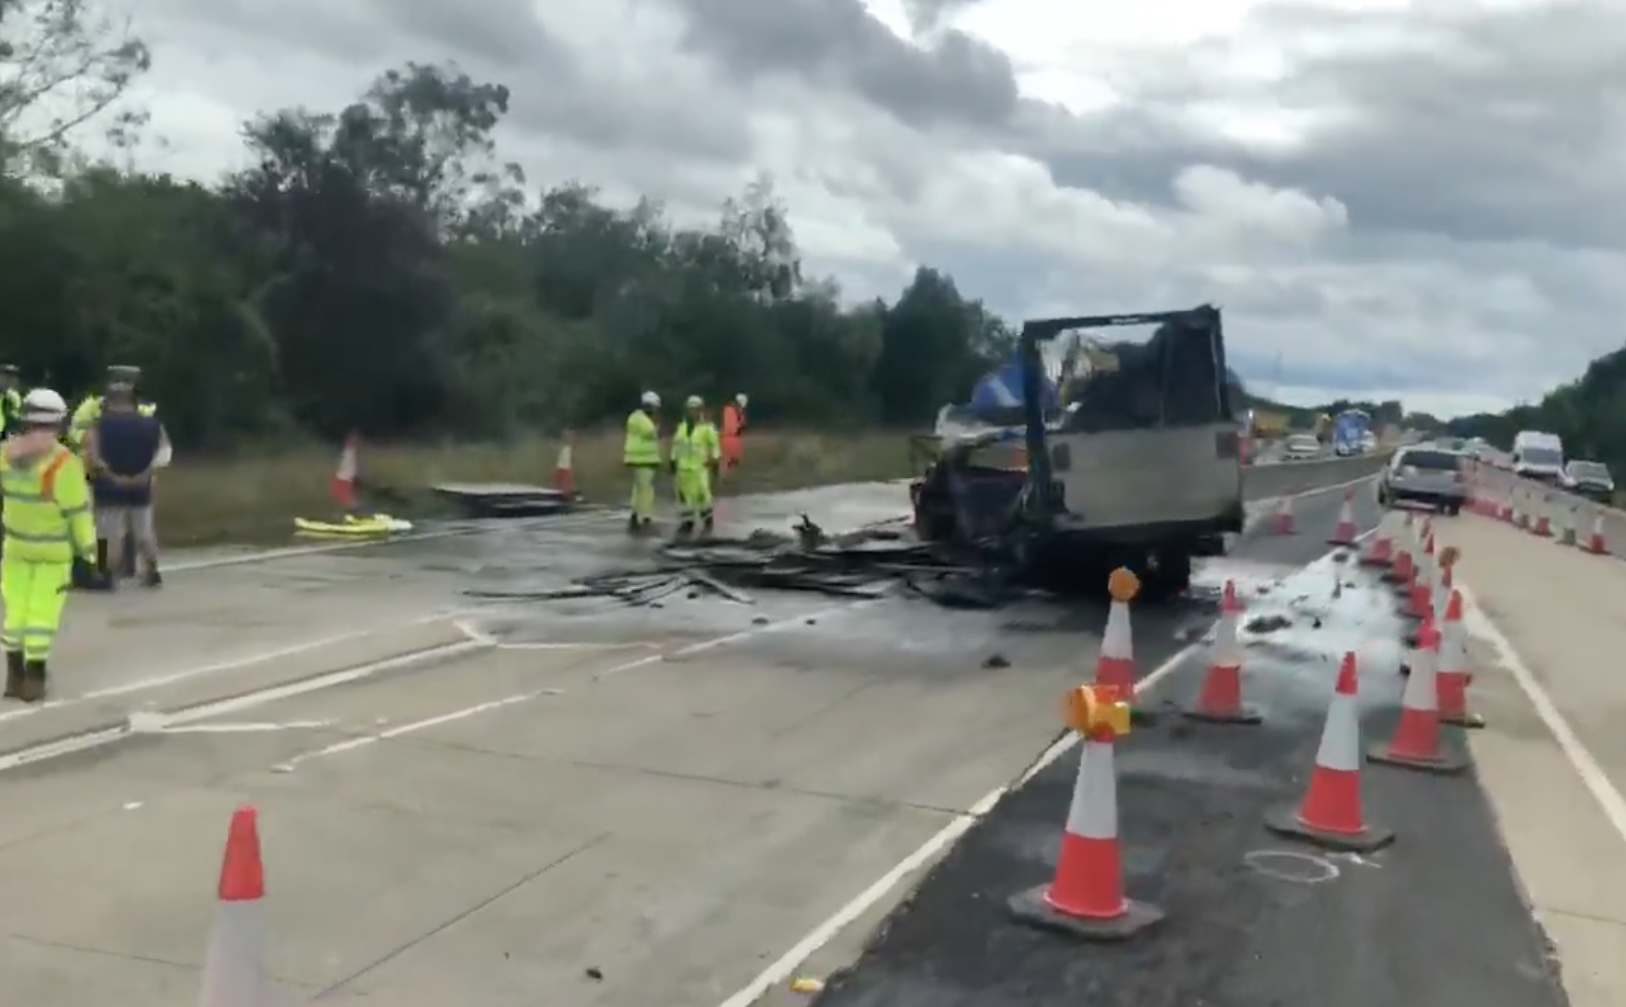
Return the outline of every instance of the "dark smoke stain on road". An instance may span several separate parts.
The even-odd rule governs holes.
[[[1342,648],[1359,650],[1364,733],[1370,739],[1385,737],[1394,724],[1402,679],[1396,674],[1402,625],[1389,612],[1388,589],[1352,564],[1340,569],[1341,597],[1333,601],[1331,564],[1320,564],[1251,601],[1259,611],[1298,611],[1265,647],[1251,648],[1247,689],[1267,714],[1263,727],[1156,727],[1124,738],[1118,752],[1120,815],[1128,893],[1168,912],[1163,927],[1124,945],[1087,945],[1011,922],[1005,906],[1010,895],[1051,877],[1076,770],[1076,748],[1006,798],[944,858],[881,928],[854,967],[832,978],[816,1002],[821,1007],[1364,1007],[1385,1002],[1422,1007],[1558,1007],[1568,1004],[1542,936],[1519,892],[1487,800],[1472,776],[1450,779],[1370,767],[1364,771],[1367,814],[1400,834],[1393,848],[1357,859],[1282,842],[1264,831],[1266,809],[1302,797]],[[1337,499],[1299,517],[1306,534],[1256,547],[1275,558],[1310,559],[1336,519]],[[1183,701],[1193,694],[1204,671],[1200,654],[1155,688],[1155,699]],[[1368,504],[1358,516],[1368,528],[1376,519]]]

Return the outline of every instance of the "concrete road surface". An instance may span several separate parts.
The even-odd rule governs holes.
[[[1445,540],[1464,549],[1462,573],[1479,606],[1469,622],[1484,683],[1475,695],[1490,726],[1472,736],[1472,748],[1502,824],[1509,847],[1539,920],[1553,942],[1574,1007],[1604,1007],[1626,1003],[1626,968],[1619,949],[1626,946],[1626,785],[1626,678],[1619,667],[1626,645],[1621,599],[1626,597],[1626,564],[1610,557],[1595,557],[1482,518],[1470,518],[1448,527]]]
[[[1085,945],[1014,923],[1004,907],[1010,895],[1050,879],[1076,771],[1077,749],[1065,751],[976,822],[851,965],[833,955],[817,966],[831,977],[820,1007],[1190,1007],[1256,1007],[1263,1004],[1357,1007],[1393,1002],[1430,1007],[1557,1007],[1565,1002],[1544,940],[1520,894],[1490,806],[1473,774],[1452,778],[1370,767],[1363,774],[1367,818],[1398,833],[1393,847],[1370,855],[1330,854],[1276,839],[1261,824],[1268,810],[1301,800],[1340,657],[1357,653],[1366,740],[1379,744],[1394,728],[1402,679],[1397,673],[1401,632],[1390,590],[1366,570],[1314,559],[1334,519],[1329,503],[1301,510],[1301,536],[1243,546],[1281,560],[1280,572],[1249,591],[1251,617],[1282,616],[1286,625],[1249,634],[1245,689],[1266,714],[1258,727],[1193,727],[1173,718],[1121,740],[1118,751],[1120,821],[1128,893],[1168,912],[1163,928],[1123,945]],[[1204,670],[1201,655],[1160,667],[1156,651],[1141,667],[1154,700],[1179,703],[1194,695]],[[1369,528],[1377,517],[1364,494],[1358,520]],[[1461,751],[1461,732],[1451,733],[1447,745]]]
[[[241,800],[261,806],[269,882],[273,973],[290,995],[404,1007],[453,1004],[742,1007],[762,994],[782,998],[790,970],[829,969],[856,956],[864,922],[884,914],[920,867],[977,823],[1057,736],[1055,697],[1091,672],[1104,613],[1096,606],[1033,601],[994,612],[952,612],[903,598],[855,603],[766,594],[750,606],[681,597],[662,608],[629,611],[610,604],[471,606],[464,586],[551,583],[638,558],[611,518],[582,517],[512,526],[489,534],[182,572],[163,593],[75,598],[52,706],[0,708],[0,963],[10,1002],[171,1007],[194,997],[227,817]],[[1274,604],[1316,606],[1336,576],[1322,556],[1341,498],[1335,491],[1299,500],[1300,536],[1242,538],[1231,556],[1205,565],[1191,599],[1140,613],[1134,629],[1143,671],[1165,664],[1208,624],[1225,579]],[[1388,626],[1334,623],[1311,645],[1290,633],[1271,657],[1288,684],[1265,775],[1294,772],[1325,680],[1326,650],[1391,636]],[[1177,876],[1244,883],[1231,849],[1253,813],[1227,804],[1263,791],[1246,779],[1209,800],[1153,795],[1170,836],[1232,820],[1219,844],[1196,843]],[[903,487],[842,487],[778,500],[729,502],[736,525],[784,525],[804,510],[831,529],[893,517],[903,510]],[[1184,913],[1179,947],[1202,966],[1167,972],[1168,988],[1204,992],[1243,907],[1263,905],[1214,883]],[[1402,894],[1417,868],[1397,866],[1338,918],[1350,938],[1378,943],[1360,910],[1410,919]],[[1494,870],[1477,877],[1446,922],[1500,908],[1512,882]],[[1172,737],[1167,755],[1148,750],[1154,777],[1202,782],[1203,755]],[[1055,823],[1065,811],[1043,793],[1062,758],[1008,804]],[[1484,941],[1485,969],[1530,958],[1519,942]],[[981,881],[975,871],[953,884],[927,883],[920,898],[961,898]],[[985,921],[956,910],[950,946],[962,948]],[[1169,665],[1170,697],[1192,687],[1189,660]],[[1256,965],[1242,990],[1273,992],[1271,966]],[[1486,830],[1469,829],[1458,858],[1473,861]],[[1327,949],[1302,944],[1301,977]],[[1333,973],[1352,983],[1365,958]],[[1302,906],[1299,887],[1270,897]],[[1433,828],[1426,802],[1412,831]],[[1049,841],[1030,829],[1031,856]]]

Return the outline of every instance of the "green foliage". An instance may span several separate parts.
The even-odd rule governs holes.
[[[1507,451],[1520,430],[1540,430],[1559,434],[1570,458],[1604,461],[1617,476],[1626,472],[1626,347],[1592,360],[1580,379],[1554,389],[1535,404],[1521,405],[1499,414],[1478,414],[1451,421],[1447,426],[1458,436],[1479,437]]]
[[[619,419],[647,388],[673,400],[698,393],[715,402],[746,391],[758,419],[836,425],[924,420],[967,388],[1011,342],[1004,324],[940,272],[922,267],[895,304],[846,305],[834,283],[806,278],[785,212],[765,181],[727,202],[711,228],[675,227],[654,203],[613,210],[589,187],[569,181],[530,199],[519,166],[502,163],[491,135],[509,106],[508,89],[474,80],[454,68],[412,64],[382,75],[358,101],[332,113],[290,108],[260,116],[243,128],[254,166],[211,186],[59,157],[45,178],[31,165],[0,178],[0,355],[21,365],[28,380],[76,393],[89,389],[108,363],[139,364],[178,441],[207,448],[309,433],[330,438],[356,428],[375,438],[431,436],[491,437]],[[122,65],[132,73],[145,66],[145,50],[134,49]],[[95,92],[87,114],[113,103],[109,93]]]

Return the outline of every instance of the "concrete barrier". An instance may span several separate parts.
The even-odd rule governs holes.
[[[1248,499],[1282,496],[1326,486],[1332,486],[1375,474],[1389,461],[1392,451],[1381,451],[1376,453],[1344,458],[1327,458],[1308,461],[1284,462],[1246,467],[1243,475],[1245,495]]]

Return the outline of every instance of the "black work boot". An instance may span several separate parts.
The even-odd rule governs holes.
[[[642,529],[642,524],[638,515],[633,514],[628,517],[627,532],[630,535],[636,535],[640,533]]]
[[[6,679],[4,693],[4,698],[22,698],[25,666],[24,656],[21,652],[7,651],[5,655],[6,663]]]
[[[144,587],[149,588],[157,588],[162,586],[163,580],[160,572],[156,565],[149,567],[143,575],[141,582]]]
[[[42,660],[29,660],[25,662],[18,698],[28,703],[39,703],[45,700],[47,693],[47,663]]]
[[[715,531],[715,522],[714,515],[708,512],[703,516],[701,528],[701,535],[704,537],[711,537]]]
[[[678,541],[690,538],[694,534],[695,524],[692,518],[684,518],[676,529],[675,537]]]

